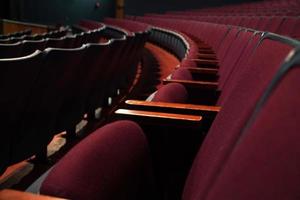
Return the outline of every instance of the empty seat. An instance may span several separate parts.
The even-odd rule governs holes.
[[[151,98],[151,101],[156,102],[165,102],[180,103],[184,103],[187,101],[188,95],[188,94],[184,86],[178,83],[171,83],[166,85],[165,85],[158,90],[157,91],[154,96],[152,100]]]
[[[300,111],[297,106],[292,106],[298,104],[300,96],[296,91],[300,89],[299,76],[300,76],[299,59],[294,65],[286,68],[283,73],[279,74],[263,100],[261,106],[257,110],[251,122],[243,131],[239,139],[233,146],[233,151],[228,157],[227,162],[224,162],[216,177],[216,181],[212,183],[206,199],[210,200],[223,199],[237,200],[238,199],[298,199],[300,194],[297,186],[300,184],[299,180],[299,170],[300,166],[299,159],[300,151],[298,143],[299,139],[299,129]],[[196,196],[191,197],[190,199],[196,198]]]
[[[71,101],[74,94],[73,84],[75,87],[78,76],[79,63],[84,52],[85,46],[80,47],[82,48],[72,49],[53,49],[49,48],[44,51],[45,57],[43,61],[41,69],[36,81],[35,87],[33,87],[29,102],[27,106],[25,114],[26,116],[21,121],[18,127],[20,128],[19,137],[17,137],[13,140],[14,148],[10,150],[13,162],[17,162],[33,155],[41,155],[45,156],[47,145],[52,139],[57,130],[62,128],[65,130],[73,125],[74,121],[69,119],[68,117],[73,108],[68,107],[68,102]],[[39,141],[33,144],[32,140]]]
[[[149,151],[146,140],[141,128],[133,122],[127,121],[118,121],[100,128],[90,135],[77,145],[69,152],[57,163],[44,181],[41,188],[41,193],[72,199],[149,199],[153,199],[155,195],[154,192],[153,180],[149,155]]]
[[[43,40],[25,40],[21,43],[23,44],[22,49],[22,53],[21,53],[23,56],[28,55],[32,53],[37,50],[39,50],[43,51],[46,47],[46,40],[42,39]]]
[[[185,188],[185,199],[202,198],[205,196],[212,182],[216,177],[224,161],[231,152],[234,145],[237,142],[243,128],[255,107],[256,104],[270,82],[282,65],[290,55],[290,52],[296,47],[297,42],[287,39],[283,39],[274,35],[270,34],[263,38],[259,45],[251,56],[250,60],[239,76],[239,81],[235,82],[235,86],[231,93],[225,101],[221,110],[216,117],[198,154],[196,160],[189,177],[190,184]],[[199,181],[197,177],[202,177]],[[219,151],[221,147],[223,151]],[[252,84],[255,83],[255,88]]]
[[[244,124],[239,137],[231,144],[233,149],[218,167],[214,179],[207,181],[207,175],[199,165],[211,167],[209,160],[213,160],[224,153],[223,145],[216,145],[217,154],[206,154],[207,160],[202,160],[200,154],[206,151],[206,147],[201,146],[195,159],[185,184],[185,188],[182,199],[186,200],[203,198],[209,200],[226,199],[230,200],[249,199],[297,199],[299,195],[298,185],[299,181],[299,169],[300,165],[298,159],[300,153],[298,144],[299,136],[298,132],[300,116],[300,110],[289,105],[296,105],[300,96],[293,91],[299,87],[299,78],[300,72],[299,59],[293,59],[285,63],[269,84],[267,88],[259,98],[259,102],[251,112]],[[149,165],[147,145],[141,130],[136,124],[126,121],[119,121],[108,125],[98,130],[70,151],[52,170],[46,178],[41,187],[41,193],[45,194],[74,199],[86,199],[143,198],[149,197],[153,199],[153,195],[151,178],[151,170],[148,169]],[[142,190],[144,196],[139,196],[140,186],[135,185],[140,179],[142,186],[147,186],[147,190]],[[222,139],[233,134],[230,130],[224,129]],[[205,141],[212,136],[208,134]],[[135,196],[127,196],[134,192]],[[208,190],[203,193],[203,187]]]

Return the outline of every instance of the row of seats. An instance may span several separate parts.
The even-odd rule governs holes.
[[[205,8],[196,10],[192,10],[172,12],[168,12],[164,14],[152,14],[154,13],[145,14],[144,18],[148,19],[148,21],[155,20],[155,18],[170,20],[177,20],[181,19],[202,22],[206,22],[239,26],[247,28],[251,28],[255,30],[266,31],[288,36],[299,40],[300,36],[299,22],[300,24],[299,11],[300,5],[298,1],[294,0],[287,2],[280,1],[274,0],[276,1],[266,1],[254,3],[238,4],[233,6],[229,6],[210,8]],[[136,20],[140,20],[140,17],[131,16],[127,16],[128,19]]]
[[[77,48],[86,43],[97,43],[100,39],[103,34],[104,36],[105,27],[97,29],[96,29],[92,31],[84,32],[72,35],[60,37],[61,38],[49,38],[37,40],[28,40],[26,39],[19,42],[14,43],[10,44],[0,44],[0,57],[3,58],[11,58],[24,56],[28,55],[32,53],[36,50],[43,50],[46,48]]]
[[[289,199],[297,199],[299,192],[297,186],[299,182],[298,172],[299,166],[298,126],[297,122],[300,118],[299,111],[294,105],[298,102],[300,96],[295,91],[299,84],[299,42],[273,34],[265,34],[244,30],[236,31],[230,30],[236,34],[226,36],[237,45],[230,45],[230,51],[237,50],[239,42],[244,48],[237,59],[241,59],[244,64],[238,66],[239,75],[232,91],[227,100],[223,105],[197,154],[185,183],[182,199]],[[45,194],[74,199],[111,199],[118,198],[141,199],[153,199],[155,194],[155,179],[150,159],[151,144],[147,144],[143,131],[137,124],[129,121],[118,121],[99,129],[74,148],[59,162],[53,168],[42,183],[41,193]],[[167,94],[161,90],[156,95],[154,101],[158,101],[160,94]],[[82,185],[96,186],[83,188]],[[169,94],[179,94],[178,90]],[[186,131],[182,136],[187,135]]]
[[[111,39],[103,43],[92,43],[84,44],[77,48],[48,48],[42,51],[38,50],[31,54],[23,57],[0,59],[0,64],[3,70],[1,80],[3,83],[1,90],[2,95],[1,102],[1,116],[3,127],[3,137],[1,144],[1,173],[7,166],[28,158],[33,155],[44,156],[47,145],[55,134],[67,130],[70,134],[74,134],[76,124],[81,121],[85,113],[93,114],[97,108],[107,105],[107,101],[108,97],[118,94],[117,90],[121,88],[126,88],[130,86],[132,76],[129,72],[134,71],[140,56],[140,50],[143,46],[147,37],[147,33],[142,33],[139,35],[124,35],[120,38]],[[34,145],[31,141],[35,141]]]
[[[192,52],[193,58],[185,56],[191,53],[185,48],[185,55],[178,57],[182,60],[187,59],[193,67],[187,65],[178,67],[169,80],[165,80],[166,85],[160,88],[149,102],[126,103],[127,110],[119,109],[114,113],[119,118],[127,118],[135,120],[138,124],[128,121],[118,121],[97,130],[73,149],[60,161],[51,170],[42,184],[41,193],[71,199],[124,199],[193,199],[297,199],[299,195],[298,184],[299,163],[297,159],[299,152],[297,142],[299,138],[297,133],[300,116],[297,107],[291,106],[298,102],[299,96],[296,92],[299,82],[300,42],[278,35],[240,27],[184,20],[174,20],[142,17],[137,19],[149,24],[163,28],[153,28],[154,32],[152,39],[163,46],[173,45],[172,39],[165,29],[180,30],[197,45],[197,51]],[[194,155],[186,149],[190,144],[185,142],[194,132],[185,125],[179,135],[180,140],[174,138],[176,134],[168,132],[169,123],[162,111],[166,112],[174,120],[172,125],[180,125],[188,115],[180,115],[176,122],[176,114],[183,112],[189,113],[190,121],[197,119],[198,135],[205,133],[205,139],[201,145],[185,180],[181,177],[184,173],[177,171],[183,157]],[[143,125],[149,123],[150,116],[164,120],[159,126],[167,130],[167,135],[160,128],[150,131]],[[214,82],[202,80],[208,76],[203,69],[215,71],[216,78]],[[196,71],[200,70],[202,75],[197,83],[192,71]],[[120,51],[112,51],[123,58],[122,64],[129,58]],[[182,52],[182,45],[175,45],[169,50]],[[112,80],[119,82],[122,78],[115,76]],[[207,105],[182,104],[187,102]],[[207,120],[213,111],[213,120]],[[120,72],[124,74],[126,70],[122,67]],[[131,117],[140,114],[139,119]],[[160,144],[164,148],[157,148]],[[176,143],[168,146],[172,142]]]
[[[299,183],[299,146],[297,142],[299,138],[298,130],[299,110],[296,105],[300,97],[295,91],[299,85],[299,50],[293,60],[284,66],[270,85],[253,112],[240,129],[239,136],[235,137],[232,131],[225,128],[219,123],[220,134],[209,133],[206,138],[195,159],[186,182],[182,199],[186,200],[193,199],[205,199],[209,200],[220,199],[236,200],[243,199],[297,199],[299,195],[298,187]],[[41,193],[51,195],[73,199],[149,199],[153,199],[154,190],[148,147],[144,134],[138,125],[128,121],[119,121],[106,126],[96,131],[74,148],[59,162],[55,166],[42,184]],[[227,119],[234,125],[232,121],[240,118]],[[237,109],[241,110],[239,104]],[[230,150],[227,148],[230,143]]]
[[[167,50],[171,53],[175,55],[181,62],[179,66],[187,66],[191,67],[196,65],[190,60],[197,58],[198,47],[196,43],[188,36],[184,33],[173,30],[168,27],[168,29],[164,29],[160,27],[152,27],[149,36],[148,41],[153,43]],[[119,26],[134,32],[137,32],[149,29],[149,25],[141,22],[129,20],[123,20],[107,18],[103,21],[107,24],[111,24]]]
[[[213,64],[199,60],[192,61],[200,68],[205,67],[218,70],[219,82],[212,87],[200,86],[195,90],[199,96],[205,97],[208,91],[216,91],[221,90],[220,96],[216,96],[214,105],[218,105],[219,110],[213,110],[214,106],[206,106],[207,110],[201,111],[196,108],[193,115],[197,116],[201,113],[203,124],[208,116],[205,112],[217,112],[216,118],[212,122],[204,140],[200,147],[185,182],[174,182],[182,186],[180,195],[173,187],[163,185],[163,194],[158,193],[157,181],[163,179],[163,183],[172,185],[174,178],[167,167],[162,171],[166,174],[158,174],[152,166],[159,164],[153,155],[153,147],[162,141],[151,141],[151,135],[160,135],[161,132],[144,132],[139,126],[144,127],[141,120],[136,120],[139,125],[130,121],[120,121],[112,123],[96,131],[74,148],[60,161],[51,170],[42,184],[41,193],[61,197],[75,199],[113,199],[117,198],[142,199],[152,198],[171,199],[275,199],[297,199],[299,192],[297,188],[299,181],[298,173],[299,165],[297,158],[299,151],[298,145],[297,122],[300,118],[299,110],[293,106],[298,102],[299,96],[295,91],[299,84],[299,53],[300,43],[295,40],[278,35],[239,27],[197,22],[189,24],[185,20],[171,21],[158,21],[156,25],[184,31],[196,40],[199,48],[199,57],[206,55],[215,55],[217,59]],[[165,85],[155,93],[151,104],[139,102],[135,105],[129,105],[136,109],[122,113],[123,109],[117,110],[116,115],[121,115],[129,118],[135,111],[148,111],[158,105],[160,111],[168,109],[157,103],[170,102],[169,114],[174,112],[171,102],[176,102],[176,107],[195,96],[188,91],[188,86],[179,81]],[[165,152],[158,152],[168,162],[168,166],[176,165],[175,160],[181,158],[184,151],[183,142],[191,133],[189,129],[185,128],[176,147],[167,151],[175,153],[175,156]],[[186,76],[191,69],[187,66],[178,68],[171,78],[175,79],[192,79]],[[168,37],[156,37],[156,41],[160,43],[168,43]],[[184,109],[193,109],[194,105],[188,105],[182,104]],[[159,119],[160,113],[156,108],[155,117]],[[205,81],[201,81],[201,85],[209,85]],[[163,35],[163,30],[156,33]],[[167,126],[163,120],[162,126]],[[83,188],[82,185],[92,186]],[[207,46],[211,47],[208,52]],[[174,156],[174,160],[169,158]]]
[[[178,20],[182,19],[196,21],[201,22],[205,22],[239,26],[247,28],[251,28],[255,30],[266,31],[276,33],[282,35],[284,35],[295,38],[300,38],[300,32],[299,28],[300,18],[298,17],[269,17],[271,16],[257,17],[258,16],[252,17],[230,16],[222,17],[206,16],[204,17],[184,15],[166,15],[150,14],[143,18],[150,20],[156,21],[157,19],[170,20]],[[138,20],[144,20],[140,17],[134,17]]]
[[[30,35],[32,31],[29,29],[28,30],[20,31],[21,32],[16,32],[4,35],[0,35],[0,38],[1,40],[6,39],[12,37],[20,37],[28,35]]]
[[[50,38],[56,39],[64,36],[67,34],[67,30],[65,29],[61,30],[57,30],[46,32],[47,33],[37,34],[31,35],[31,32],[29,33],[24,34],[20,35],[12,35],[6,38],[1,38],[0,41],[1,44],[9,44],[18,42],[24,40],[38,40]]]
[[[271,15],[277,15],[298,16],[299,14],[299,5],[300,7],[299,1],[295,0],[275,0],[271,1],[264,1],[247,3],[241,4],[221,6],[217,7],[197,9],[190,10],[184,11],[170,11],[166,13],[175,14],[185,14],[210,16],[213,15],[248,15],[253,16],[262,15],[266,16]]]
[[[143,32],[149,29],[149,25],[143,23],[130,20],[120,19],[109,18],[105,18],[103,22],[106,24],[114,25],[120,27],[121,27],[132,32],[136,32],[135,33],[139,32]]]
[[[212,132],[218,132],[222,130],[226,130],[234,133],[228,137],[238,137],[237,132],[241,131],[241,126],[245,125],[245,120],[247,120],[253,111],[256,104],[277,72],[282,63],[294,53],[293,51],[299,46],[299,42],[281,36],[250,30],[234,27],[205,23],[188,23],[184,21],[158,20],[153,24],[180,30],[185,31],[212,46],[216,53],[219,65],[219,78],[218,85],[220,90],[222,90],[221,95],[217,100],[217,105],[222,106],[222,110],[227,110],[219,113],[216,120],[219,122],[213,121],[218,124],[211,127]],[[186,101],[186,93],[192,98],[195,96],[183,91],[185,87],[179,87],[177,83],[172,86],[166,86],[173,89],[168,92],[166,88],[158,91],[154,98],[154,101],[180,101]],[[181,74],[175,74],[178,76],[185,76],[187,70],[180,68]],[[232,145],[222,143],[222,147],[231,149]],[[238,120],[236,125],[232,127],[232,119]],[[198,89],[199,95],[204,96],[204,93]],[[217,118],[225,111],[224,117]],[[239,99],[238,108],[236,105],[236,99]],[[208,135],[221,135],[217,133],[212,134],[208,133]],[[218,164],[218,168],[222,165],[222,161]],[[230,143],[233,142],[234,138],[230,138]],[[208,139],[220,141],[213,136],[214,139]],[[240,107],[244,109],[241,114]],[[183,75],[181,71],[185,71]],[[255,83],[255,87],[251,84]],[[147,22],[145,19],[143,22]]]

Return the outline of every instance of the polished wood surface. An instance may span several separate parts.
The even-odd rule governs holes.
[[[119,109],[114,112],[117,114],[142,116],[153,118],[164,118],[178,120],[198,121],[201,121],[202,117],[201,116],[189,115],[180,114],[166,113],[159,112],[145,111],[135,110],[123,109]]]
[[[31,29],[32,30],[32,34],[39,34],[47,32],[49,29],[49,27],[47,26],[38,24],[30,23],[16,21],[4,19],[2,20],[3,30],[3,34],[8,34],[16,32],[19,32],[27,29]]]
[[[194,73],[207,74],[217,75],[218,73],[218,69],[213,68],[209,68],[193,67],[189,67],[186,69],[189,69],[191,73]]]
[[[144,101],[138,100],[126,100],[125,103],[129,105],[149,106],[162,107],[167,107],[181,109],[199,110],[215,112],[219,112],[221,109],[221,107],[219,106],[213,106],[199,105],[191,104],[177,103],[159,102]]]
[[[146,101],[136,100],[126,100],[125,103],[124,107],[130,109],[139,110],[143,110],[159,112],[164,112],[181,114],[196,115],[202,116],[205,119],[214,119],[221,109],[221,107],[217,106],[198,105],[192,104],[177,103],[157,102]]]
[[[158,112],[140,110],[126,109],[119,109],[115,111],[115,119],[126,119],[135,121],[140,124],[156,126],[173,127],[195,128],[197,129],[201,127],[202,123],[202,116],[198,115],[179,114],[173,113],[162,112],[156,111]]]
[[[53,197],[41,195],[24,192],[14,190],[6,189],[0,191],[0,200],[64,200],[61,198]]]
[[[124,2],[124,0],[115,0],[116,4],[116,18],[123,19],[124,17],[124,5],[125,7]]]

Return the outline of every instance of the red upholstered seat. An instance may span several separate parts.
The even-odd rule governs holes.
[[[154,199],[153,183],[149,151],[145,137],[141,129],[135,123],[128,121],[118,121],[100,128],[90,135],[77,145],[60,160],[55,166],[43,183],[41,189],[41,193],[72,199],[127,199]]]
[[[187,91],[186,90],[184,86],[178,83],[172,83],[165,85],[158,90],[157,91],[152,101],[170,102],[177,103],[183,103],[187,101],[188,97]]]
[[[243,127],[247,121],[257,102],[267,87],[294,46],[287,43],[285,43],[266,37],[263,40],[251,56],[250,60],[240,73],[239,80],[235,82],[235,86],[226,100],[225,100],[221,110],[216,117],[202,145],[188,179],[188,183],[185,188],[184,199],[193,199],[204,198],[211,184],[214,180],[218,172],[232,150],[234,144],[240,136]]]
[[[299,189],[300,179],[299,168],[300,170],[300,162],[299,158],[300,154],[299,142],[300,138],[299,131],[300,112],[298,104],[300,96],[298,92],[300,88],[299,75],[300,77],[300,66],[296,65],[282,76],[269,95],[263,106],[255,116],[255,120],[242,134],[238,141],[234,144],[233,151],[228,157],[228,161],[222,165],[222,169],[218,173],[215,183],[211,185],[211,188],[206,199],[211,200],[223,199],[226,200],[237,200],[241,199],[246,200],[255,199],[259,200],[268,199],[278,200],[285,199],[299,199],[300,193]]]

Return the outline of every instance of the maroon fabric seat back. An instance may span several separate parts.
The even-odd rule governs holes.
[[[228,98],[224,103],[222,109],[218,114],[213,123],[198,153],[188,178],[183,197],[184,200],[195,199],[200,199],[205,197],[220,168],[232,150],[233,145],[240,136],[240,132],[255,106],[258,100],[290,52],[294,47],[285,43],[266,37],[261,42],[254,52],[249,61],[240,74],[240,78],[236,83],[234,88]]]
[[[184,80],[193,80],[192,74],[191,73],[187,68],[183,67],[180,67],[174,71],[171,76],[171,79]]]
[[[300,40],[300,18],[298,17],[296,21],[295,26],[293,28],[292,33],[291,31],[290,37]]]
[[[25,56],[30,54],[36,51],[37,50],[43,51],[46,47],[46,40],[42,39],[43,40],[25,40],[21,43],[23,43],[22,52],[21,51],[22,56]]]
[[[42,67],[43,55],[40,51],[37,51],[32,54],[25,57],[5,59],[0,59],[1,74],[0,77],[1,83],[0,90],[1,94],[0,103],[0,117],[2,125],[2,129],[3,133],[1,136],[0,151],[0,175],[6,167],[22,160],[27,159],[30,155],[22,156],[19,160],[12,161],[11,154],[12,146],[17,145],[13,143],[14,139],[19,140],[23,137],[27,137],[27,133],[20,129],[20,124],[23,119],[27,117],[26,112],[32,94],[32,90],[36,83],[37,78],[40,72]],[[18,149],[18,154],[21,153],[22,154],[27,149]],[[23,134],[20,138],[18,135],[20,132]]]
[[[270,19],[266,17],[262,17],[259,24],[258,23],[257,29],[261,31],[264,31],[268,25],[271,21]]]
[[[243,59],[245,58],[241,58],[245,52],[245,49],[253,35],[253,32],[246,32],[245,30],[241,30],[238,34],[234,41],[233,41],[231,46],[228,50],[228,51],[223,61],[223,62],[220,63],[222,67],[219,68],[219,72],[218,73],[220,77],[219,80],[219,86],[221,90],[225,84],[228,77],[234,69],[235,66],[239,59]]]
[[[165,85],[158,90],[155,95],[152,101],[168,102],[177,103],[182,103],[186,102],[188,98],[188,94],[184,86],[178,83],[170,83],[166,85]]]
[[[16,42],[18,43],[8,44],[0,44],[0,59],[5,58],[13,58],[21,56],[21,53],[23,44],[20,42]]]
[[[255,199],[271,199],[275,200],[288,199],[299,199],[300,195],[299,187],[300,181],[300,176],[299,172],[300,166],[300,149],[299,142],[300,138],[299,131],[300,112],[299,105],[300,93],[295,91],[300,91],[300,66],[298,65],[289,70],[279,81],[262,107],[255,117],[254,121],[250,127],[243,132],[242,136],[234,146],[234,149],[219,174],[208,195],[208,200],[226,199],[235,200],[242,199],[246,200]]]
[[[238,32],[239,32],[238,28],[234,27],[232,27],[229,31],[228,33],[220,45],[220,46],[216,53],[217,56],[221,63],[223,61],[226,56],[227,53],[229,48],[231,47],[232,43],[236,38],[238,36]],[[222,66],[221,64],[220,69]]]
[[[280,26],[284,19],[283,17],[273,17],[271,18],[270,19],[270,23],[268,24],[267,25],[264,30],[265,31],[274,32],[272,33],[277,33]]]
[[[71,199],[85,200],[86,199],[94,200],[103,199],[145,199],[153,197],[151,166],[146,139],[140,127],[132,121],[118,121],[107,125],[97,130],[82,141],[67,153],[53,168],[42,184],[40,193],[49,195]]]
[[[292,34],[293,30],[297,23],[298,19],[297,17],[286,17],[282,24],[280,26],[278,32],[278,34],[290,36]]]
[[[246,34],[248,38],[251,34],[252,36],[249,42],[247,43],[245,48],[237,62],[233,67],[231,71],[223,69],[225,70],[222,75],[223,77],[224,78],[220,79],[220,86],[222,87],[222,91],[217,103],[218,105],[222,106],[231,93],[235,86],[237,81],[240,79],[241,74],[244,69],[244,66],[248,66],[247,65],[253,53],[261,38],[261,33],[257,33],[253,35],[253,31],[248,31]]]
[[[12,150],[12,156],[16,161],[25,156],[29,157],[38,153],[46,147],[53,137],[55,133],[55,127],[59,122],[63,122],[63,127],[67,129],[69,119],[66,118],[66,115],[74,111],[70,106],[69,102],[71,101],[77,89],[78,79],[80,77],[79,70],[81,66],[79,64],[85,50],[85,45],[77,49],[52,49],[50,48],[43,51],[45,55],[40,72],[35,85],[32,91],[30,99],[30,103],[27,107],[26,116],[19,125],[20,129],[19,137],[14,140],[15,146]],[[33,137],[35,141],[39,141],[40,142],[32,143]],[[20,149],[24,149],[22,152],[18,153]]]

